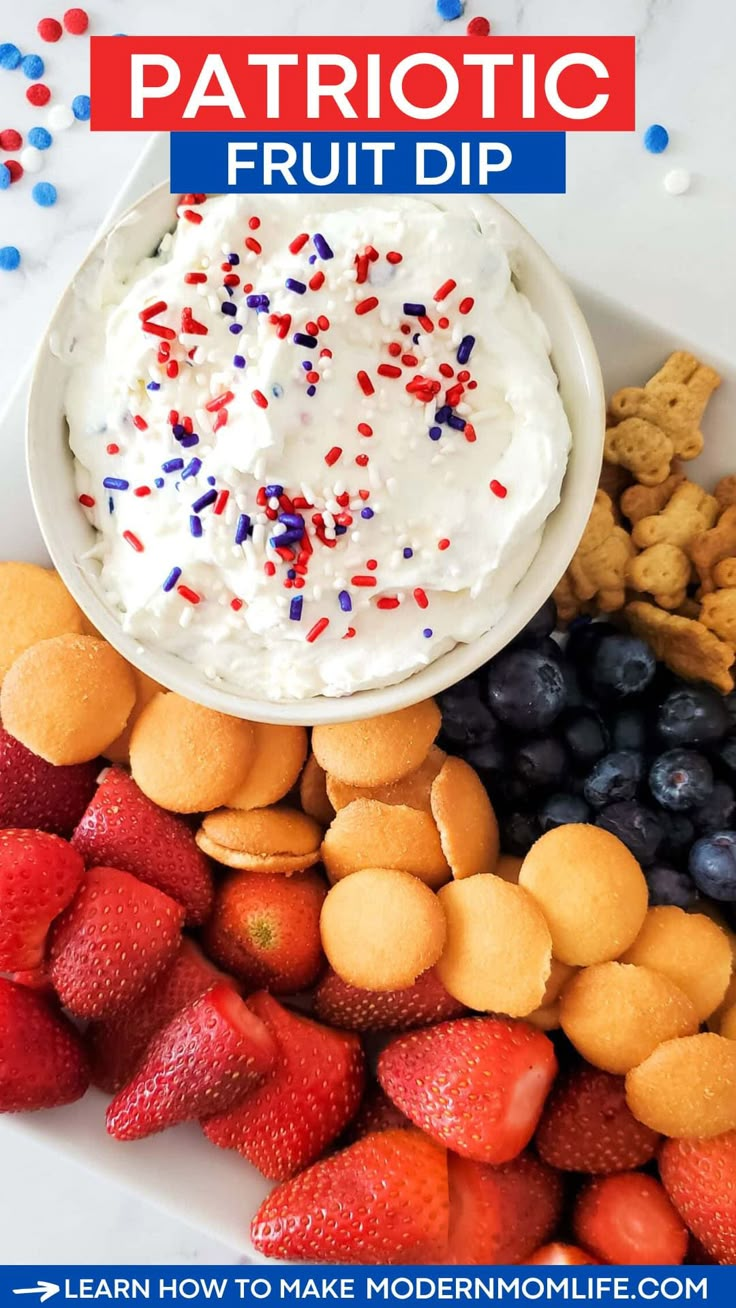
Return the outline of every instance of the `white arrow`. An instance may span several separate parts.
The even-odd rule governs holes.
[[[17,1295],[26,1294],[39,1294],[39,1304],[43,1303],[60,1292],[59,1285],[40,1279],[35,1287],[13,1289],[13,1293]]]

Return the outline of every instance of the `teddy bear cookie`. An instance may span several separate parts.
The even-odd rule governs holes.
[[[665,481],[670,476],[673,459],[692,460],[702,452],[703,440],[700,424],[709,399],[722,380],[718,373],[685,351],[676,351],[643,387],[626,387],[615,393],[609,403],[611,423],[606,431],[604,453],[607,462],[624,467],[644,486],[654,486]]]
[[[665,662],[676,674],[690,680],[704,680],[709,682],[724,694],[729,694],[734,688],[734,679],[731,670],[734,660],[734,647],[722,640],[701,621],[669,612],[645,601],[633,601],[627,605],[625,612],[630,629],[651,646],[658,660]]]
[[[586,604],[593,602],[599,611],[609,613],[622,608],[625,602],[627,568],[636,551],[629,535],[623,527],[617,524],[611,499],[603,490],[597,490],[592,512],[576,552],[567,570],[553,593],[561,620],[568,621],[583,611]]]

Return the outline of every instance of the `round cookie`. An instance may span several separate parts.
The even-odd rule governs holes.
[[[535,1010],[531,1013],[526,1015],[524,1020],[541,1030],[546,1031],[556,1030],[560,1028],[560,1003],[557,1001],[548,1005],[544,1005]]]
[[[633,943],[644,921],[648,904],[647,884],[639,865],[624,844],[609,832],[587,824],[571,824],[550,830],[535,843],[524,860],[518,882],[535,897],[549,924],[555,957],[570,964],[584,966],[617,958]]]
[[[732,1010],[736,1010],[736,970],[732,975],[721,1005],[710,1015],[707,1024],[709,1029],[717,1033],[725,1034],[722,1028],[723,1021]]]
[[[351,723],[314,727],[312,735],[312,748],[319,763],[327,773],[350,785],[373,788],[395,782],[418,768],[426,757],[440,729],[441,717],[439,709],[432,699],[392,713]]]
[[[208,856],[229,867],[256,871],[289,874],[309,868],[319,861],[321,827],[310,817],[296,810],[284,807],[241,810],[223,808],[205,816],[196,837],[197,844]]]
[[[542,1002],[543,1006],[551,1004],[559,998],[564,988],[576,973],[577,969],[553,957],[551,961],[551,968]]]
[[[167,693],[158,683],[137,669],[131,666],[136,688],[136,699],[127,723],[123,731],[104,751],[105,756],[109,761],[125,764],[129,763],[130,747],[130,739],[133,727],[143,710],[157,692]]]
[[[704,1033],[664,1042],[639,1066],[630,1071],[626,1078],[626,1098],[630,1110],[639,1121],[664,1135],[680,1138],[687,1137],[710,1138],[736,1129],[736,1042],[712,1033]]]
[[[447,757],[444,751],[433,744],[426,758],[417,769],[395,782],[373,788],[349,785],[333,776],[327,776],[327,794],[336,812],[357,798],[373,799],[386,804],[403,805],[429,813],[431,809],[431,794],[432,786]]]
[[[709,1017],[723,1001],[731,974],[731,950],[727,935],[705,915],[687,912],[674,906],[656,906],[648,911],[641,930],[634,943],[622,957],[620,961],[645,966],[668,977],[689,996],[701,1021]]]
[[[482,875],[451,882],[439,891],[438,898],[447,919],[447,938],[445,948],[436,969],[439,978],[449,993],[469,1008],[523,1017],[541,1007],[551,968],[551,937],[543,916],[533,899],[526,891],[492,875]]]
[[[698,1017],[690,998],[667,977],[646,967],[613,962],[588,967],[577,974],[564,988],[561,998],[561,1026],[573,1045],[588,1062],[611,1073],[624,1074],[648,1057],[663,1041],[694,1034],[699,1026]]]
[[[89,636],[66,634],[42,641],[32,646],[17,658],[5,677],[0,694],[0,714],[7,731],[35,754],[55,765],[79,764],[96,758],[123,729],[135,702],[135,683],[132,670],[122,657],[106,642]]]
[[[299,797],[301,806],[305,813],[314,818],[324,828],[328,827],[335,816],[335,811],[329,799],[327,791],[327,779],[326,774],[317,761],[314,754],[310,754],[303,769],[299,783]]]
[[[225,715],[185,699],[178,694],[161,692],[152,698],[139,717],[132,731],[130,745],[130,764],[133,778],[147,796],[161,807],[175,812],[188,813],[209,810],[225,805],[246,776],[253,760],[255,749],[253,727],[251,723]]]
[[[438,828],[442,850],[456,880],[494,871],[499,856],[499,831],[496,816],[486,791],[476,772],[464,760],[454,757],[446,760],[431,788],[431,810]]]
[[[367,867],[384,866],[410,873],[434,889],[448,881],[451,873],[442,851],[438,832],[431,815],[400,805],[389,805],[362,799],[354,801],[338,812],[324,837],[321,855],[330,880],[336,882]]]
[[[255,742],[255,757],[246,777],[228,801],[228,807],[245,810],[266,807],[281,800],[295,785],[304,764],[307,752],[307,735],[304,727],[252,723]]]
[[[444,914],[435,894],[416,877],[406,872],[380,868],[368,868],[357,872],[332,886],[323,905],[320,922],[323,949],[333,969],[345,982],[365,990],[389,991],[411,987],[419,976],[435,964],[443,949],[446,931]]]
[[[24,562],[0,562],[0,610],[3,616],[0,632],[0,686],[13,661],[27,649],[39,642],[64,634],[80,634],[83,629],[84,616],[55,571]]]
[[[736,1002],[731,1007],[725,1010],[720,1019],[719,1034],[723,1037],[736,1042]]]

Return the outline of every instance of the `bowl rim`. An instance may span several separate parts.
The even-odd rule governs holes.
[[[398,682],[334,697],[321,695],[299,700],[256,699],[207,679],[202,671],[179,656],[147,645],[123,630],[117,615],[106,605],[69,547],[63,527],[64,515],[40,489],[42,481],[38,474],[48,436],[39,435],[44,425],[42,397],[45,369],[51,351],[51,339],[80,276],[98,256],[113,232],[171,193],[167,180],[153,187],[123,211],[112,224],[99,231],[58,298],[35,353],[26,410],[25,439],[26,470],[35,514],[53,565],[92,626],[134,667],[170,691],[230,716],[266,723],[299,725],[330,724],[372,717],[402,708],[438,694],[469,675],[509,644],[551,593],[574,554],[590,514],[603,452],[606,404],[600,361],[587,323],[572,290],[548,254],[513,214],[490,195],[483,195],[483,204],[494,209],[505,238],[510,235],[515,253],[532,262],[558,302],[570,342],[575,344],[576,362],[587,412],[574,424],[568,413],[574,443],[577,427],[585,427],[590,479],[570,497],[568,461],[559,504],[543,528],[542,540],[524,581],[536,570],[535,584],[529,587],[524,608],[515,613],[514,592],[501,620],[473,641],[455,644],[451,650]],[[567,519],[563,539],[556,541],[551,572],[539,567],[550,520],[564,508]],[[549,569],[549,549],[544,559]]]

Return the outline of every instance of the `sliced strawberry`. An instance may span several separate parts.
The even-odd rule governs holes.
[[[446,1152],[416,1131],[397,1130],[367,1136],[346,1149],[318,1163],[275,1189],[263,1202],[252,1223],[251,1236],[255,1248],[266,1257],[322,1263],[369,1264],[421,1264],[442,1261],[447,1249],[448,1205]]]
[[[52,1008],[44,996],[0,977],[0,1112],[15,1112],[51,1108],[70,1103],[82,1097],[89,1085],[89,1075],[86,1057],[80,1036],[66,1019]]]
[[[378,1079],[391,1100],[419,1127],[457,1153],[481,1162],[499,1164],[515,1158],[531,1140],[558,1066],[552,1043],[542,1032],[522,1022],[492,1018],[459,1019],[392,1039],[378,1060]]]
[[[356,1113],[363,1092],[365,1076],[364,1057],[358,1036],[331,1030],[285,1008],[264,991],[249,998],[248,1005],[270,1030],[278,1046],[277,1060],[266,1082],[230,1111],[203,1120],[204,1133],[217,1145],[236,1150],[271,1180],[284,1180],[314,1161],[339,1134]]]
[[[0,832],[0,972],[34,972],[41,968],[44,960],[46,940],[52,921],[71,903],[83,879],[84,871],[82,859],[69,843],[55,835],[39,831],[12,828]]]
[[[25,827],[69,838],[94,792],[101,764],[97,761],[67,766],[55,766],[35,755],[0,726],[0,827]]]
[[[529,1265],[559,1265],[563,1266],[586,1265],[598,1265],[597,1260],[588,1255],[584,1250],[572,1245],[561,1243],[551,1243],[536,1250],[534,1254],[524,1261]]]
[[[190,926],[205,922],[211,909],[213,889],[210,863],[196,844],[193,831],[184,819],[160,808],[145,796],[130,776],[119,768],[109,768],[89,803],[73,836],[73,843],[83,856],[86,866],[109,866],[128,872],[182,904],[186,911],[186,921]]]
[[[93,1084],[113,1094],[130,1080],[137,1068],[151,1040],[178,1012],[198,998],[218,982],[224,982],[233,988],[237,985],[206,959],[194,942],[185,937],[171,963],[160,976],[124,1009],[105,1021],[92,1024],[85,1035],[90,1058]]]
[[[465,1012],[464,1006],[448,994],[432,968],[419,977],[415,983],[406,989],[382,992],[362,990],[352,986],[331,970],[327,972],[315,991],[314,1006],[317,1016],[331,1025],[363,1032],[374,1031],[408,1030],[456,1017]]]
[[[225,1110],[259,1084],[274,1062],[277,1050],[273,1036],[229,985],[216,985],[177,1014],[167,1026],[154,1037],[134,1078],[112,1100],[106,1114],[107,1132],[119,1140],[136,1140],[156,1133],[184,1121],[196,1120],[211,1109]]]
[[[634,1118],[626,1103],[624,1078],[586,1065],[576,1067],[557,1081],[546,1103],[535,1137],[537,1152],[550,1165],[562,1170],[602,1174],[631,1170],[648,1162],[655,1156],[660,1136]]]
[[[231,875],[217,888],[212,916],[204,933],[205,948],[214,959],[252,988],[265,986],[273,993],[293,993],[313,985],[324,963],[319,926],[320,913],[327,890],[326,882],[314,871],[287,877],[242,870]]]
[[[366,1135],[390,1129],[414,1129],[412,1123],[387,1097],[379,1085],[368,1086],[357,1115],[349,1125],[345,1139],[352,1142]]]
[[[609,1176],[593,1181],[579,1194],[573,1214],[573,1230],[580,1243],[605,1262],[616,1265],[678,1265],[682,1263],[688,1244],[688,1233],[662,1186],[656,1179],[643,1173],[629,1172]]]
[[[183,910],[174,900],[126,872],[99,866],[88,871],[72,903],[55,924],[50,935],[49,968],[51,979],[62,1002],[75,1017],[92,1019],[108,1017],[131,1002],[163,971],[179,947]]]
[[[560,1217],[563,1195],[562,1182],[558,1174],[527,1152],[512,1161],[495,1167],[450,1154],[448,1158],[450,1197],[450,1223],[449,1254],[452,1262],[462,1265],[493,1265],[520,1263],[553,1232]]]
[[[670,1199],[696,1238],[711,1257],[728,1266],[736,1265],[736,1130],[708,1139],[666,1140],[659,1158],[660,1176]]]

